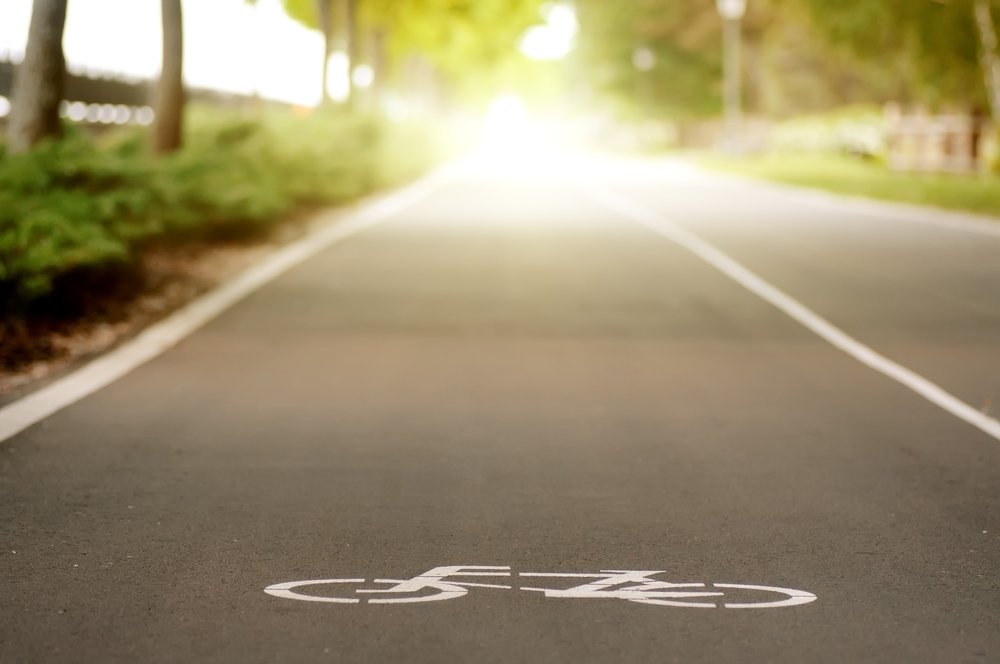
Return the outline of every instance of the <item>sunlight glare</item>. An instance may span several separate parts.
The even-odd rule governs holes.
[[[523,37],[520,44],[520,50],[528,59],[543,61],[551,61],[563,59],[572,52],[579,27],[575,10],[568,4],[559,3],[547,5],[543,11],[545,24],[530,28]]]
[[[554,122],[533,118],[522,100],[515,95],[505,94],[494,99],[489,106],[483,122],[480,146],[473,160],[477,172],[490,178],[543,181],[564,176],[572,171],[572,152],[553,138],[559,134],[559,128]]]
[[[329,56],[327,78],[327,91],[332,101],[339,103],[349,100],[351,90],[350,63],[348,55],[341,51],[335,51]]]
[[[353,72],[352,77],[353,83],[357,88],[366,89],[371,87],[375,81],[375,71],[370,65],[363,64],[356,67]]]
[[[483,125],[483,145],[489,152],[511,152],[522,153],[531,142],[531,136],[533,129],[529,120],[527,110],[522,100],[515,95],[507,94],[496,97],[489,105]]]

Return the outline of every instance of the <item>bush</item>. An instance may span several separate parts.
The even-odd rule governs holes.
[[[886,152],[886,124],[882,112],[876,108],[860,106],[845,108],[826,113],[803,116],[777,123],[774,127],[770,141],[772,149],[779,152],[796,152],[818,154],[842,154],[870,158],[881,158]]]
[[[278,112],[242,114],[196,109],[190,113],[184,151],[156,160],[146,154],[144,133],[132,129],[97,142],[70,128],[64,140],[43,144],[27,155],[0,158],[0,310],[13,310],[51,292],[54,283],[77,271],[111,268],[134,262],[149,243],[202,241],[261,233],[299,206],[335,204],[414,176],[429,167],[439,156],[430,132],[410,126],[397,126],[372,117],[343,113],[317,113],[305,119]]]
[[[0,164],[0,300],[3,304],[33,298],[46,293],[57,275],[71,270],[128,260],[132,243],[159,230],[155,215],[147,215],[157,194],[149,188],[150,168],[118,151],[100,152],[79,134],[72,133],[62,141],[44,144],[28,155],[4,159]]]

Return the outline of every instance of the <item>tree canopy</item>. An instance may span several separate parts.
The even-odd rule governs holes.
[[[841,0],[837,2],[821,0],[785,0],[803,7],[810,18],[810,26],[830,47],[850,54],[861,64],[875,65],[893,75],[897,82],[896,96],[903,101],[920,101],[936,105],[948,103],[983,107],[987,98],[981,68],[981,46],[974,15],[974,0]]]
[[[517,42],[527,27],[540,21],[541,0],[354,0],[357,7],[359,29],[366,32],[376,30],[386,34],[388,50],[393,60],[398,61],[408,55],[420,54],[448,74],[459,74],[496,65],[516,50]],[[317,29],[321,27],[317,0],[284,0],[285,7],[290,16],[308,27]]]
[[[984,109],[988,93],[983,70],[983,43],[974,12],[976,3],[989,6],[994,27],[1000,17],[1000,1],[986,0],[749,0],[744,29],[746,52],[747,102],[752,111],[776,114],[788,114],[849,103],[894,101]],[[601,0],[576,0],[581,26],[580,58],[592,86],[643,110],[674,115],[703,115],[717,113],[721,106],[721,21],[713,0],[627,0],[612,3]]]

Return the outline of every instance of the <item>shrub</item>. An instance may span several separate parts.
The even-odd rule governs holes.
[[[145,186],[149,179],[149,168],[117,150],[99,151],[79,134],[72,133],[62,141],[46,143],[27,155],[6,158],[0,164],[0,297],[4,303],[29,299],[45,293],[59,274],[77,269],[128,260],[132,243],[160,230],[155,214],[149,214],[157,195]]]
[[[285,112],[238,113],[196,108],[190,114],[184,151],[156,160],[147,155],[144,133],[133,129],[94,140],[71,128],[63,140],[43,144],[27,155],[0,158],[0,311],[17,308],[52,291],[54,283],[77,271],[110,268],[133,262],[150,242],[180,243],[258,234],[299,206],[338,203],[417,175],[442,155],[434,147],[433,133],[409,126],[397,126],[372,117],[326,111],[302,119]]]

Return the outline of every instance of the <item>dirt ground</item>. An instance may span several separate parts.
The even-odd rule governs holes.
[[[120,344],[222,282],[234,276],[279,247],[299,237],[321,222],[316,210],[296,215],[265,236],[237,241],[153,248],[144,253],[139,264],[120,271],[86,277],[82,283],[73,284],[29,314],[0,319],[0,404],[10,401],[52,378]]]

